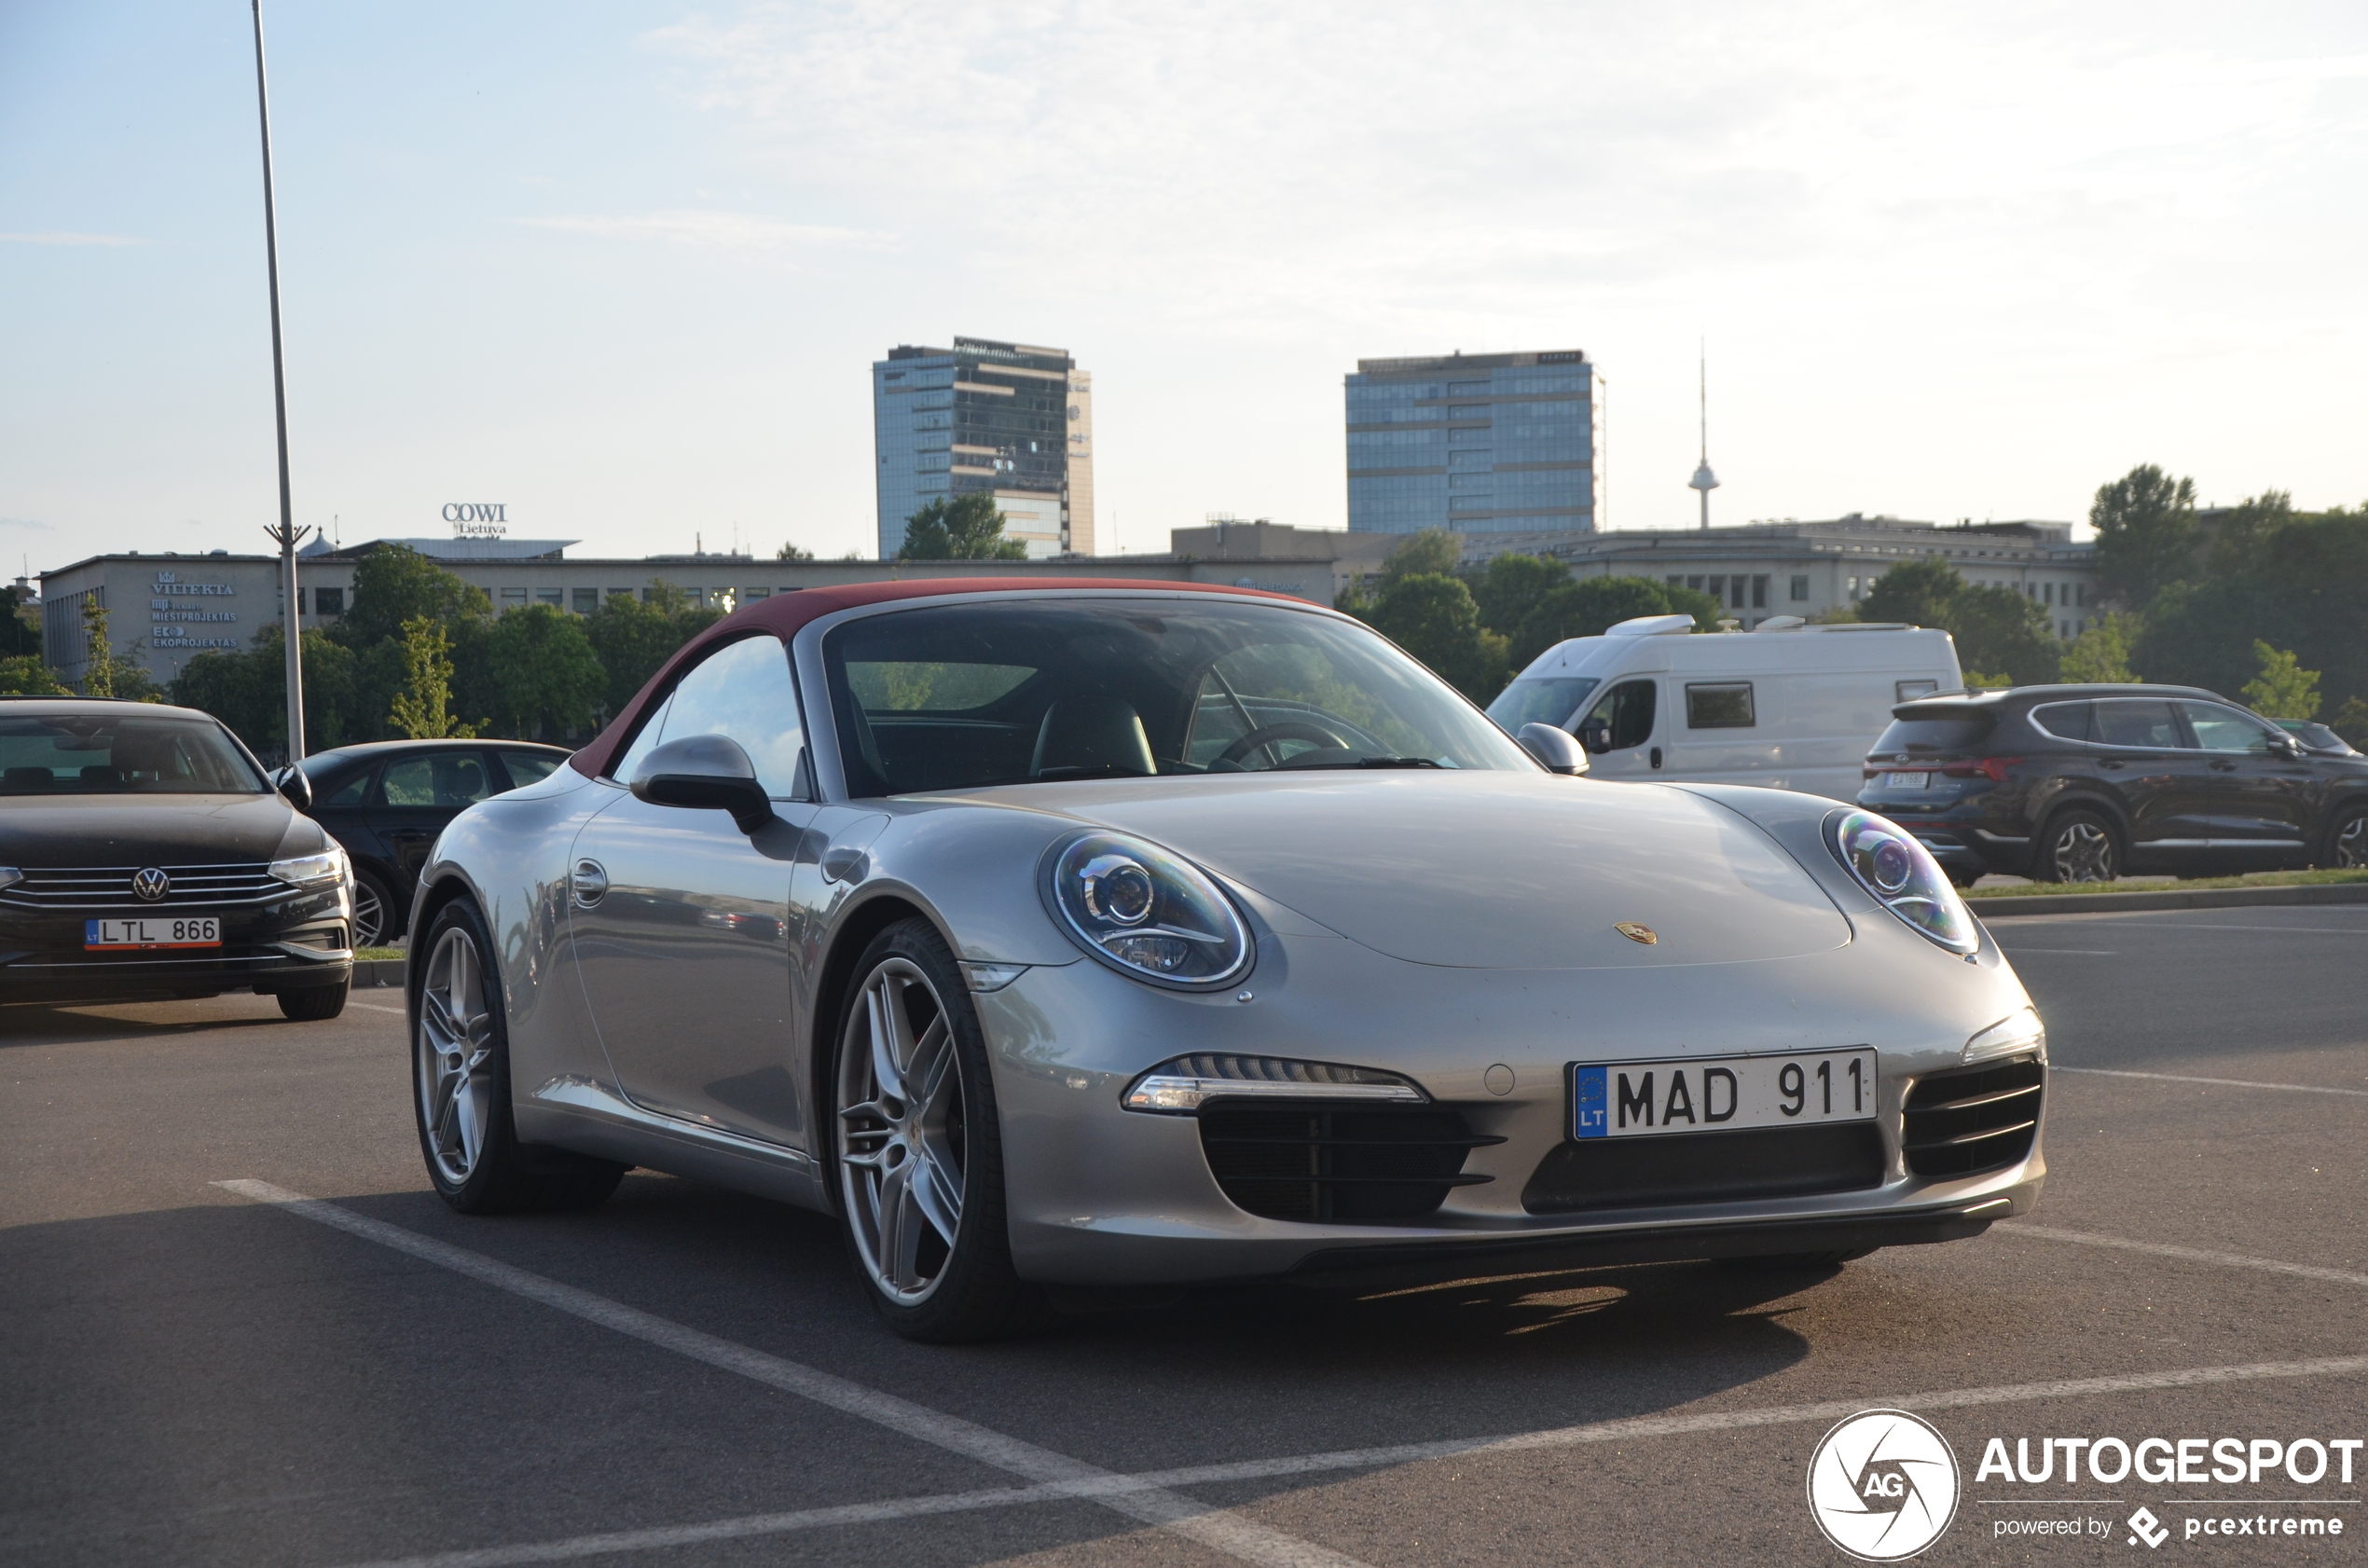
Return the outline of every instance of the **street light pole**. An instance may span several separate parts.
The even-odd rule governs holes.
[[[267,254],[277,438],[280,517],[278,525],[265,531],[281,546],[286,683],[288,763],[292,764],[305,756],[299,620],[299,596],[296,551],[306,531],[293,523],[288,455],[284,375],[266,71],[260,0],[252,0],[267,240]]]

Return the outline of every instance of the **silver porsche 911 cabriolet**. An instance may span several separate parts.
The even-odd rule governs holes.
[[[419,1135],[437,1190],[468,1213],[597,1204],[637,1164],[836,1213],[888,1322],[916,1339],[981,1338],[1027,1321],[1052,1294],[1283,1276],[1321,1284],[1686,1258],[1835,1262],[1883,1245],[1966,1238],[2032,1205],[2041,1189],[2046,1041],[2023,986],[1920,844],[1879,818],[1816,796],[1746,788],[1594,783],[1569,736],[1534,725],[1519,743],[1392,643],[1345,614],[1274,595],[1163,583],[936,581],[811,590],[747,606],[690,643],[570,768],[461,813],[431,857],[412,918],[409,994]]]

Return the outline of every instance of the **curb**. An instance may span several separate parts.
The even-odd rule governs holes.
[[[385,960],[355,960],[352,965],[351,987],[356,988],[388,987],[401,989],[405,983],[406,961],[403,959]]]
[[[1964,901],[1967,907],[1982,917],[2265,906],[2368,903],[2368,883],[2281,887],[2001,897]]]

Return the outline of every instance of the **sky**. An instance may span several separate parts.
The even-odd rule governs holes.
[[[629,5],[609,0],[271,0],[267,4],[295,514],[347,541],[447,533],[446,502],[503,503],[515,536],[580,540],[577,556],[798,544],[828,557],[874,547],[869,365],[893,345],[976,336],[1068,348],[1095,379],[1097,522],[1122,550],[1152,551],[1213,511],[1332,529],[1346,523],[1342,379],[1359,357],[1584,348],[1605,378],[1607,526],[1687,527],[1695,519],[1697,345],[1707,340],[1714,517],[2083,518],[2096,487],[2141,461],[2194,476],[2207,502],[2284,488],[2305,507],[2368,501],[2361,362],[2368,338],[2368,7],[2330,5],[1492,4],[1334,3]],[[260,549],[278,503],[250,10],[234,0],[0,0],[0,557],[37,571],[105,550]]]

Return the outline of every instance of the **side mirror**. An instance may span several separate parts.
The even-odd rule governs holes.
[[[2269,737],[2268,748],[2271,754],[2289,760],[2298,759],[2302,756],[2304,749],[2299,739],[2290,733],[2279,733]]]
[[[1549,772],[1565,776],[1582,776],[1588,772],[1590,765],[1586,752],[1573,736],[1556,726],[1539,722],[1532,722],[1523,726],[1516,736],[1518,744]]]
[[[1591,717],[1579,726],[1577,733],[1579,739],[1589,752],[1599,754],[1606,752],[1611,749],[1611,726],[1608,721],[1601,717]]]
[[[656,747],[644,760],[628,784],[633,796],[650,804],[695,809],[728,810],[742,832],[753,833],[774,818],[769,799],[745,750],[736,742],[719,734],[691,736]]]
[[[271,776],[271,781],[280,794],[300,812],[309,812],[313,805],[314,798],[309,777],[299,768],[291,764],[276,770]]]

